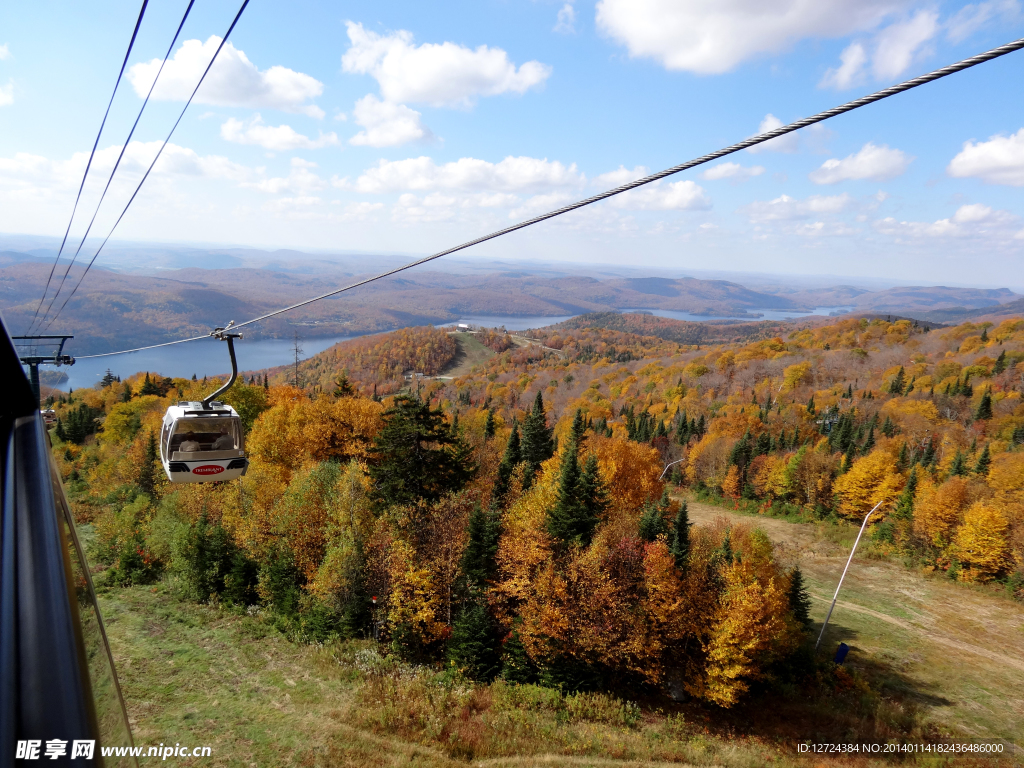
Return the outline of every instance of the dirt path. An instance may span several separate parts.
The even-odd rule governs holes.
[[[872,559],[859,552],[851,565],[823,643],[827,647],[846,641],[852,648],[850,665],[892,675],[904,690],[916,695],[934,720],[958,726],[978,736],[1016,736],[1024,719],[1024,606],[977,587],[955,584],[942,577],[928,577],[893,560]],[[813,600],[812,618],[823,621],[849,552],[849,544],[840,545],[826,536],[825,527],[739,513],[700,502],[688,501],[691,522],[704,526],[723,516],[732,523],[759,526],[774,541],[781,562],[800,565]]]

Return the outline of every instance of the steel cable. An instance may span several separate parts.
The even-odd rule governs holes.
[[[177,119],[126,205],[95,253],[71,292],[46,326],[47,329],[52,325],[74,295],[105,246],[142,187],[156,163],[161,156],[197,92],[248,4],[250,0],[244,0],[218,47]]]
[[[70,263],[67,268],[58,288],[46,309],[40,322],[44,322],[64,286],[66,280],[89,234],[112,182],[154,89],[194,4],[195,0],[190,0],[184,14],[142,105],[111,172],[90,221]]]
[[[1023,38],[953,64],[778,128],[746,139],[730,146],[549,212],[382,273],[235,325],[235,330],[376,281],[454,253],[626,192],[745,149],[771,140],[834,117],[934,81],[1024,48]],[[208,337],[195,337],[142,348],[149,349]],[[107,356],[121,353],[104,353]],[[82,356],[97,357],[102,355]]]
[[[42,304],[45,299],[56,268],[67,240],[87,177],[100,139],[115,96],[122,78],[148,4],[148,0],[143,0],[139,15],[117,79],[88,160],[76,198],[66,231],[50,272],[43,293],[37,306],[30,327],[34,325]]]

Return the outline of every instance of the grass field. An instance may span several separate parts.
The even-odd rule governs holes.
[[[894,561],[857,554],[849,571],[821,646],[834,649],[842,641],[852,647],[846,665],[860,670],[884,692],[918,709],[924,718],[951,731],[980,738],[1000,738],[1024,741],[1024,606],[980,587],[953,583],[943,576],[928,576]],[[723,515],[732,522],[759,526],[772,538],[785,561],[800,565],[813,601],[812,615],[820,629],[856,534],[854,527],[790,522],[729,511],[717,506],[689,501],[691,520],[700,525]]]
[[[450,334],[457,342],[459,349],[453,362],[442,372],[441,376],[446,378],[451,377],[456,377],[469,374],[474,367],[490,359],[495,353],[479,341],[474,334],[454,332]]]

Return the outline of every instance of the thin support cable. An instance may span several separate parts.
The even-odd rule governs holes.
[[[869,95],[750,138],[684,163],[489,234],[335,290],[265,314],[233,326],[237,329],[348,291],[471,247],[628,191],[776,138],[945,77],[1024,48],[1023,38]],[[148,349],[207,337],[203,336],[141,348]],[[122,353],[106,353],[105,357]]]
[[[189,0],[188,5],[147,94],[125,142],[121,149],[88,225],[53,297],[47,307],[40,322],[45,320],[64,286],[68,275],[83,247],[95,221],[106,195],[133,136],[155,87],[194,4],[195,0]]]
[[[88,160],[80,185],[66,231],[48,277],[44,291],[37,306],[28,332],[30,333],[35,322],[42,304],[45,298],[60,257],[67,240],[82,192],[100,139],[115,96],[122,78],[148,4],[148,0],[143,0],[139,15],[117,79]]]
[[[243,0],[242,4],[200,79],[163,143],[121,213],[95,253],[68,297],[64,301],[46,327],[49,328],[61,313],[82,283],[92,266],[126,213],[162,154],[170,140],[197,92],[248,4],[250,0]]]

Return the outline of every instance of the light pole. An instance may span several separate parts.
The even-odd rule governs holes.
[[[882,505],[883,501],[880,501],[869,511],[865,517],[841,577],[827,615],[815,646],[815,651],[817,651],[835,606],[840,589],[862,535],[869,517]]]

